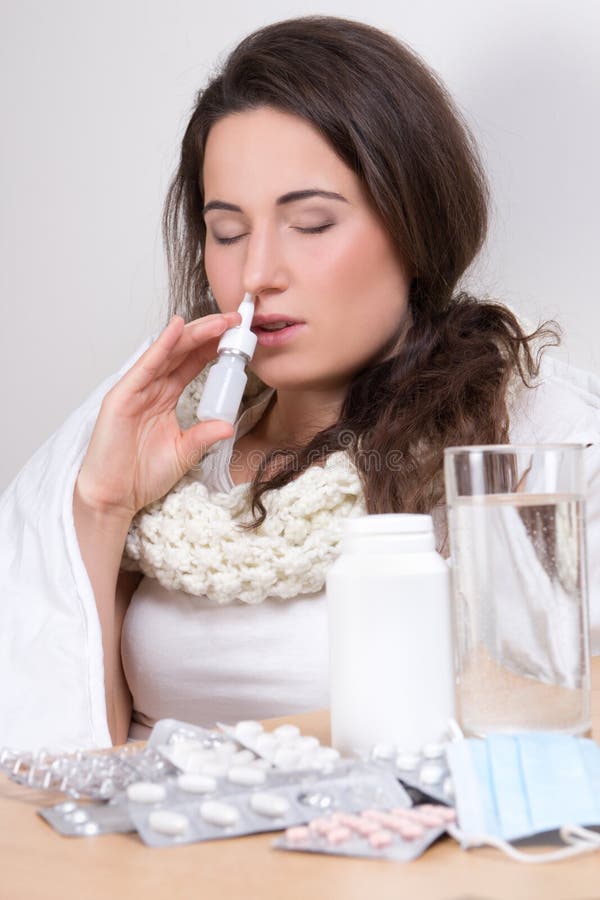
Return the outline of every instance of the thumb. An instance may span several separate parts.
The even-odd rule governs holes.
[[[231,437],[234,432],[233,426],[228,422],[221,420],[211,420],[198,423],[183,432],[181,440],[181,451],[186,471],[193,466],[198,465],[207,452],[217,441]]]

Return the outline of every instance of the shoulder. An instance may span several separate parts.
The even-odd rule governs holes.
[[[535,443],[565,442],[600,443],[600,378],[594,374],[577,368],[545,354],[542,360],[539,374],[534,386],[530,388],[516,381],[508,401],[510,423],[510,443]]]

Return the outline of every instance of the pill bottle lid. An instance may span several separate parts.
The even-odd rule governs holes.
[[[433,531],[433,523],[431,515],[421,514],[374,514],[370,515],[349,518],[344,521],[344,534],[348,535],[391,534],[405,534],[428,533]]]

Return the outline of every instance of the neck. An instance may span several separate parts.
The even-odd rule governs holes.
[[[259,423],[262,438],[268,446],[274,448],[297,444],[305,445],[320,431],[334,424],[338,419],[346,393],[346,387],[333,389],[297,391],[277,390]]]

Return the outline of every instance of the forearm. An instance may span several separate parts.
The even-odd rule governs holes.
[[[73,502],[74,522],[81,554],[93,589],[102,635],[106,703],[109,730],[114,743],[121,742],[127,737],[126,728],[130,711],[130,699],[122,669],[120,651],[120,637],[122,623],[130,597],[135,587],[135,574],[119,579],[119,568],[130,523],[129,515],[101,511],[83,499],[77,482],[75,488]]]

